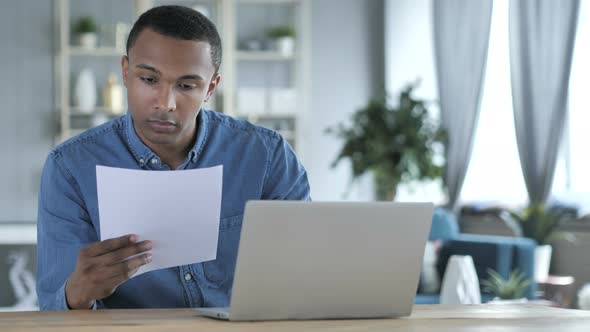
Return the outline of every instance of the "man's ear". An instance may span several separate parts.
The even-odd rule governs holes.
[[[124,82],[125,87],[127,87],[128,72],[129,64],[129,60],[127,55],[123,55],[121,59],[121,65],[123,84]]]
[[[209,85],[206,97],[204,101],[207,102],[213,93],[216,87],[217,87],[221,80],[221,75],[217,73],[212,79]]]

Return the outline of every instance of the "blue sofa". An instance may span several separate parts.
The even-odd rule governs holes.
[[[488,268],[494,269],[506,279],[513,269],[519,269],[531,282],[525,294],[528,299],[535,299],[536,285],[534,281],[534,253],[536,245],[536,241],[526,238],[467,234],[461,234],[455,216],[449,211],[443,208],[436,208],[433,217],[433,221],[428,241],[441,240],[442,244],[437,263],[437,269],[442,280],[447,263],[451,255],[468,255],[472,257],[480,281],[486,278]],[[425,294],[417,293],[415,304],[440,304],[440,294]],[[494,296],[482,292],[482,303],[491,300]]]

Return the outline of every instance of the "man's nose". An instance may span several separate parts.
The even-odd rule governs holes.
[[[165,110],[169,112],[175,111],[176,107],[175,95],[173,90],[173,86],[163,85],[159,92],[158,98],[156,106],[156,109]]]

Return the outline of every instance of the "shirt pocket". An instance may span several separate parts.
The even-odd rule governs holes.
[[[220,224],[220,228],[218,241],[217,256],[215,260],[204,262],[203,267],[204,274],[208,281],[215,284],[220,287],[227,285],[231,287],[233,280],[241,229],[243,214],[221,219]]]

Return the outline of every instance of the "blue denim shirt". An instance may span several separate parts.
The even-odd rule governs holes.
[[[310,200],[310,190],[305,170],[286,141],[277,133],[216,112],[201,110],[198,116],[198,131],[195,143],[179,170],[200,168],[223,165],[223,187],[217,260],[153,271],[125,281],[111,296],[96,302],[96,308],[145,308],[208,307],[229,306],[243,213],[246,200]],[[41,310],[67,310],[65,298],[65,282],[74,269],[80,249],[100,239],[100,226],[97,201],[95,165],[155,171],[170,170],[139,138],[134,129],[131,116],[128,114],[86,132],[61,144],[50,153],[44,166],[39,194],[37,291]],[[144,195],[157,195],[157,188],[152,191]]]

